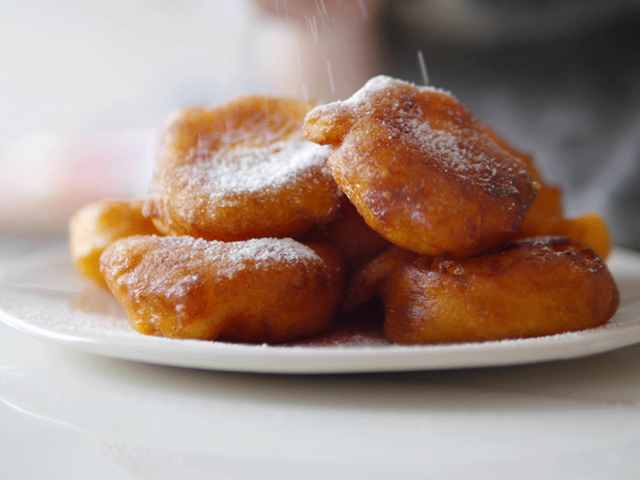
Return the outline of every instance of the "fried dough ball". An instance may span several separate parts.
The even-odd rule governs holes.
[[[573,219],[566,219],[559,224],[557,229],[551,234],[560,235],[564,235],[575,241],[582,243],[592,249],[603,259],[607,259],[612,249],[611,241],[609,231],[603,219],[598,215],[594,213],[588,213]]]
[[[135,236],[118,241],[105,250],[101,258],[101,270],[110,288],[127,313],[134,328],[144,334],[178,338],[248,342],[282,342],[321,332],[328,327],[343,289],[343,270],[339,254],[326,245],[305,245],[290,239],[267,238],[233,242],[207,241],[186,236],[165,237],[151,236]]]
[[[562,200],[562,191],[559,187],[546,183],[536,167],[533,157],[517,150],[495,135],[496,141],[501,142],[502,146],[523,160],[533,179],[540,185],[535,199],[520,229],[513,239],[543,236],[566,236],[577,242],[585,244],[603,259],[607,259],[611,251],[612,247],[608,229],[602,218],[594,213],[588,213],[574,219],[565,218]]]
[[[609,231],[603,220],[598,214],[588,213],[573,219],[568,219],[564,217],[560,200],[561,194],[560,190],[553,187],[543,186],[538,195],[527,217],[523,226],[516,235],[516,238],[526,238],[540,236],[565,236],[577,242],[582,243],[590,248],[603,259],[607,259],[612,249]]]
[[[87,204],[74,213],[69,222],[69,246],[71,259],[79,273],[106,288],[106,284],[100,270],[100,257],[105,248],[118,239],[134,235],[158,234],[157,230],[151,221],[142,215],[143,200],[130,201],[111,199],[106,199]]]
[[[306,117],[304,128],[307,138],[320,144],[334,146],[328,165],[338,185],[356,207],[369,226],[396,245],[424,255],[448,254],[457,257],[467,256],[509,241],[514,232],[520,228],[535,197],[537,184],[528,172],[524,161],[504,147],[493,132],[479,122],[450,94],[428,87],[418,87],[383,75],[372,79],[348,100],[315,107]]]
[[[590,248],[604,260],[608,258],[612,248],[609,231],[605,223],[599,215],[592,213],[588,213],[573,219],[565,219],[562,202],[562,192],[558,187],[542,184],[540,189],[522,227],[516,234],[515,238],[525,238],[541,236],[563,236],[568,237],[577,242],[582,243]]]
[[[619,306],[619,294],[613,279],[604,262],[589,248],[565,238],[547,238],[518,241],[500,252],[458,260],[418,256],[406,257],[380,285],[379,291],[385,305],[384,334],[390,341],[403,344],[424,344],[483,341],[542,336],[591,328],[603,324],[611,318]]]
[[[516,236],[523,237],[530,237],[550,235],[554,232],[556,226],[564,220],[564,214],[562,202],[562,191],[557,187],[543,184],[538,192],[535,200],[525,219],[523,225],[518,232]]]
[[[392,247],[380,254],[367,264],[363,266],[354,273],[347,283],[340,307],[344,312],[350,312],[371,300],[377,292],[379,285],[404,261],[415,258],[416,254],[407,250],[397,247]]]
[[[347,198],[343,196],[341,200],[341,206],[340,213],[334,221],[327,225],[321,225],[301,238],[303,242],[326,243],[336,248],[342,255],[345,263],[345,267],[348,274],[356,271],[367,264],[383,251],[391,247],[391,243],[379,234],[370,228]]]
[[[302,101],[249,95],[212,109],[191,108],[180,111],[172,118],[162,137],[160,152],[144,213],[153,220],[159,230],[168,235],[185,235],[212,240],[232,241],[260,237],[284,237],[302,234],[316,224],[328,222],[337,214],[340,193],[325,164],[330,149],[310,142],[304,138],[301,130],[304,117],[314,104]]]

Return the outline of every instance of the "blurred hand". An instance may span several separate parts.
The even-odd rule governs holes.
[[[267,84],[281,86],[280,92],[326,101],[343,99],[354,93],[371,77],[380,73],[382,36],[379,30],[378,18],[385,0],[251,0],[262,12],[277,19],[277,25],[270,34],[264,37],[262,59],[264,63],[262,70],[268,75]]]

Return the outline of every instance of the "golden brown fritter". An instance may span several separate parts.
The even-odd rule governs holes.
[[[588,213],[572,219],[565,218],[561,201],[561,189],[543,185],[526,218],[523,226],[516,234],[515,238],[527,238],[541,236],[564,236],[583,244],[592,249],[605,261],[608,257],[612,248],[609,232],[607,226],[599,215],[592,213]]]
[[[371,300],[376,294],[381,283],[397,268],[404,262],[410,259],[414,259],[417,254],[398,247],[392,247],[383,252],[368,263],[357,270],[348,280],[340,307],[344,312],[350,312]]]
[[[406,257],[380,285],[379,291],[385,305],[384,334],[390,341],[405,344],[424,344],[485,341],[542,336],[591,328],[603,324],[613,316],[619,305],[619,294],[613,279],[604,262],[591,250],[566,238],[539,238],[517,242],[498,252],[459,260],[418,256]]]
[[[341,200],[341,208],[338,217],[328,225],[321,225],[302,237],[300,241],[306,242],[325,243],[335,247],[343,256],[347,273],[351,274],[367,264],[382,252],[392,246],[390,242],[369,227],[354,207],[344,195]]]
[[[516,149],[495,134],[495,139],[506,149],[516,156],[522,159],[532,177],[539,187],[536,197],[528,213],[522,226],[515,235],[514,239],[544,236],[563,236],[568,237],[577,242],[584,244],[596,252],[602,259],[606,260],[611,252],[612,246],[608,229],[602,218],[594,213],[588,213],[572,219],[566,218],[563,207],[562,190],[557,186],[548,184],[538,170],[533,157]]]
[[[194,108],[185,109],[174,115],[162,136],[161,148],[144,213],[153,220],[159,230],[168,235],[188,235],[198,238],[229,241],[261,237],[284,237],[302,234],[316,224],[329,222],[337,213],[340,193],[325,164],[329,149],[310,142],[304,138],[301,128],[305,115],[314,104],[302,101],[260,96],[249,96],[240,98],[212,109]]]
[[[607,259],[612,249],[612,245],[608,228],[603,220],[598,214],[592,213],[587,213],[576,218],[563,220],[551,234],[566,236],[577,242],[581,243],[592,249],[603,259]]]
[[[283,342],[324,331],[330,324],[343,289],[343,270],[339,254],[326,245],[305,245],[290,239],[267,238],[233,242],[207,241],[186,236],[167,237],[137,236],[121,240],[106,249],[101,258],[101,270],[109,287],[126,311],[134,328],[141,333],[168,337],[247,342]]]
[[[520,227],[535,197],[537,184],[528,172],[525,162],[496,139],[496,134],[482,124],[450,94],[428,87],[420,87],[381,75],[372,79],[348,100],[315,107],[306,117],[304,128],[307,138],[320,144],[334,146],[328,164],[338,185],[356,207],[369,226],[396,245],[424,255],[447,254],[458,257],[467,256],[507,242]]]
[[[69,241],[70,257],[78,272],[102,286],[107,287],[100,270],[100,257],[105,248],[118,239],[134,235],[159,234],[151,221],[145,218],[141,212],[143,201],[139,200],[102,200],[87,204],[74,213],[69,222]]]

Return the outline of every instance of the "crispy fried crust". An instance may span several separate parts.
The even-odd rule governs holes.
[[[408,258],[389,275],[379,288],[385,307],[384,334],[390,341],[405,344],[423,344],[484,341],[541,336],[596,327],[604,323],[613,316],[619,305],[619,294],[613,279],[604,262],[591,250],[566,238],[541,238],[514,243],[500,252],[459,260],[415,256]]]
[[[407,250],[397,247],[393,247],[388,249],[376,257],[367,264],[358,269],[348,280],[340,307],[344,312],[349,312],[366,303],[375,296],[380,285],[397,268],[409,259],[415,258],[416,254]]]
[[[320,225],[301,238],[303,242],[325,243],[334,247],[341,253],[344,260],[347,273],[351,274],[367,264],[382,252],[393,246],[390,242],[369,227],[354,207],[344,195],[341,200],[340,214],[334,221],[327,225]]]
[[[607,259],[612,249],[609,231],[603,219],[595,213],[587,213],[576,218],[568,219],[565,215],[562,200],[562,192],[560,188],[545,182],[536,167],[533,157],[518,151],[501,140],[497,139],[511,152],[523,160],[533,178],[540,186],[535,199],[528,213],[522,226],[515,235],[514,239],[530,238],[541,236],[564,236],[587,246],[603,259]]]
[[[328,164],[337,183],[371,227],[396,245],[424,255],[447,254],[458,257],[467,256],[506,242],[521,225],[535,197],[537,185],[520,157],[515,155],[498,140],[496,134],[480,123],[450,94],[427,87],[419,87],[382,76],[371,80],[350,99],[317,107],[307,115],[304,127],[307,138],[320,144],[335,146]]]
[[[119,241],[106,249],[101,258],[101,270],[109,287],[125,309],[134,328],[142,333],[175,338],[214,339],[243,342],[281,342],[295,339],[325,330],[329,325],[343,289],[343,272],[340,257],[332,248],[322,245],[305,245],[290,239],[261,239],[233,242],[208,241],[186,237],[135,236]]]
[[[229,241],[261,237],[284,237],[302,234],[316,224],[329,222],[337,213],[340,193],[325,164],[329,149],[309,142],[304,138],[301,128],[304,116],[314,104],[302,101],[249,95],[213,109],[193,108],[183,110],[174,115],[163,133],[160,152],[144,213],[153,220],[159,230],[168,235],[188,235],[198,238]]]
[[[610,237],[608,229],[602,218],[598,214],[588,213],[572,219],[565,218],[562,206],[560,189],[552,186],[543,185],[538,194],[535,201],[526,218],[523,226],[516,234],[515,238],[528,238],[540,236],[565,236],[590,248],[603,259],[607,259],[612,249]]]
[[[150,235],[159,233],[151,221],[143,216],[141,210],[143,204],[142,200],[129,201],[125,200],[106,199],[87,204],[74,213],[69,222],[69,246],[71,259],[79,273],[106,288],[106,284],[100,270],[100,257],[105,248],[118,239],[134,235]]]

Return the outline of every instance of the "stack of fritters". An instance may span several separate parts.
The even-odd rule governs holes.
[[[479,121],[449,93],[382,76],[373,78],[349,99],[320,106],[304,101],[256,96],[242,98],[213,109],[187,108],[174,116],[165,129],[148,198],[143,202],[119,202],[130,207],[132,221],[110,215],[112,203],[105,201],[79,211],[70,224],[72,254],[79,271],[108,284],[139,332],[173,337],[246,342],[285,342],[324,332],[331,327],[337,311],[350,312],[378,295],[384,308],[384,336],[393,343],[418,344],[481,341],[538,336],[596,327],[612,317],[619,304],[619,294],[604,261],[610,250],[607,228],[595,214],[568,220],[563,215],[560,190],[544,183],[530,156],[520,153]]]

